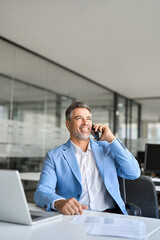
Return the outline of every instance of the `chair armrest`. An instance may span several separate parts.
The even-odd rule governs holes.
[[[127,211],[129,215],[140,216],[142,216],[141,208],[140,208],[134,204],[132,203],[128,203],[124,206],[126,206]]]

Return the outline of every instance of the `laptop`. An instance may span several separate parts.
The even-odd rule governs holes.
[[[44,222],[55,219],[59,218],[63,215],[57,212],[35,211],[30,211],[28,205],[24,191],[19,172],[16,170],[0,170],[0,221],[2,221],[21,224],[28,225],[32,225],[37,223]]]

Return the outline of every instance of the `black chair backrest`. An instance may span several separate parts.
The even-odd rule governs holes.
[[[159,218],[158,203],[158,201],[154,183],[153,182],[149,177],[145,176],[140,176],[139,178],[135,180],[131,180],[125,179],[126,198],[126,202],[128,203],[132,203],[136,205],[141,208],[143,218],[144,217],[146,217]]]
[[[125,204],[126,204],[126,194],[125,183],[125,179],[118,176],[119,185],[121,196]]]

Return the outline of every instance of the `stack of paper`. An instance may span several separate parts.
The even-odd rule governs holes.
[[[146,227],[143,221],[141,221],[137,219],[128,218],[112,217],[102,217],[82,216],[75,216],[71,222],[73,224],[84,224],[88,226],[85,230],[85,232],[91,235],[108,236],[121,237],[130,238],[141,239],[143,240],[147,238]]]

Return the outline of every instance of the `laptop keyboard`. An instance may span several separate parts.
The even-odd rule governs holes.
[[[35,218],[40,218],[42,216],[32,215],[31,216],[32,220],[37,219]]]

